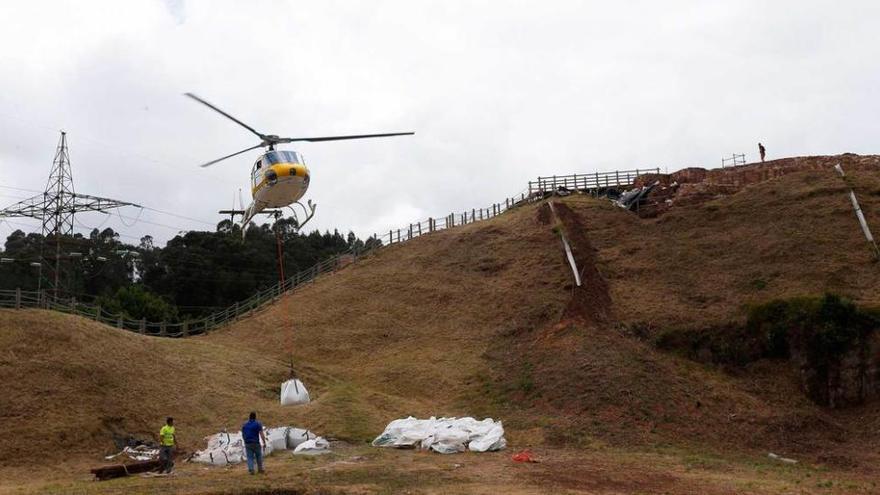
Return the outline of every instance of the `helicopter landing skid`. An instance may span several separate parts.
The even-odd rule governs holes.
[[[298,201],[288,206],[291,210],[294,218],[297,222],[297,230],[300,230],[304,226],[311,220],[315,213],[317,205],[310,200],[307,201],[308,207],[307,207]],[[305,218],[301,223],[296,210],[293,206],[294,204],[300,206],[305,214]]]

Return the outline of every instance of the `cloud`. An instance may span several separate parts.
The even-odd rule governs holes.
[[[185,0],[164,0],[167,8],[169,12],[175,20],[178,25],[183,24],[186,20],[186,15]]]

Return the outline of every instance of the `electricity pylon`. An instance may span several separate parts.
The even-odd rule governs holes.
[[[54,294],[57,299],[59,284],[61,252],[61,239],[65,236],[72,236],[75,216],[76,212],[104,212],[108,210],[125,206],[141,207],[133,203],[107,198],[75,193],[73,183],[72,172],[67,145],[66,132],[62,131],[45,191],[40,194],[14,204],[0,211],[0,217],[27,217],[41,220],[44,242],[54,236],[55,243]]]

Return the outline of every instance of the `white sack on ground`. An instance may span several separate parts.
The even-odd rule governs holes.
[[[287,433],[287,441],[288,449],[294,449],[307,440],[313,440],[318,437],[311,431],[299,428],[290,428]]]
[[[242,463],[245,459],[244,445],[241,432],[229,433],[223,432],[206,437],[207,445],[204,450],[196,451],[191,460],[195,462],[217,465],[225,465]]]
[[[317,455],[330,453],[329,446],[330,448],[329,442],[322,437],[318,437],[314,439],[304,441],[294,449],[293,454],[296,455]]]
[[[231,433],[224,432],[206,437],[207,447],[203,450],[197,451],[190,460],[195,462],[217,465],[224,465],[237,464],[246,461],[246,453],[241,431]],[[268,442],[264,444],[261,439],[262,452],[265,457],[275,451],[293,449],[309,439],[315,439],[317,435],[307,430],[286,426],[266,428],[264,433]]]
[[[285,450],[288,448],[287,443],[287,430],[290,428],[284,427],[279,427],[275,428],[268,428],[264,430],[267,442],[266,446],[271,447],[272,451],[279,450]]]
[[[379,447],[414,448],[429,449],[441,453],[454,453],[467,451],[482,452],[500,450],[506,447],[502,423],[489,418],[479,421],[469,417],[461,418],[432,418],[425,420],[420,420],[413,417],[395,420],[388,424],[383,433],[373,441],[372,445]]]
[[[300,380],[296,379],[292,379],[283,383],[281,387],[280,401],[282,406],[306,404],[310,402],[309,394],[307,390]]]

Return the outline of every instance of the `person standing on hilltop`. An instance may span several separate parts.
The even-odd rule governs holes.
[[[174,447],[176,442],[175,429],[172,416],[166,419],[166,424],[161,428],[159,433],[160,443],[160,459],[162,463],[159,472],[162,473],[169,473],[172,471],[174,464],[172,458]]]
[[[260,474],[264,473],[262,458],[262,448],[260,442],[261,437],[265,445],[267,443],[262,424],[256,420],[256,413],[251,411],[248,421],[242,425],[241,431],[245,446],[248,470],[250,474],[254,474],[254,461],[256,460],[258,471]]]
[[[765,156],[766,152],[765,148],[762,143],[759,142],[758,145],[760,157],[762,164],[765,160]]]

